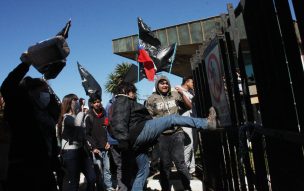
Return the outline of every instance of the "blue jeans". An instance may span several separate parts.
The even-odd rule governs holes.
[[[175,126],[180,126],[194,128],[201,128],[206,129],[208,124],[207,119],[203,118],[196,118],[188,117],[177,115],[170,115],[146,121],[144,127],[134,143],[133,148],[135,150],[141,150],[141,148],[152,143],[156,141],[163,131]],[[144,185],[147,178],[149,174],[149,162],[147,154],[143,152],[136,155],[136,161],[138,169],[132,188],[132,190],[143,190]]]
[[[80,172],[84,172],[83,173],[87,181],[87,191],[94,191],[94,186],[96,177],[95,174],[92,160],[91,159],[85,152],[82,148],[78,149],[63,150],[63,157],[64,167],[66,168],[67,172],[64,177],[63,188],[64,191],[78,191],[79,186]]]
[[[111,188],[112,188],[112,184],[110,168],[110,163],[108,153],[108,151],[101,151],[101,153],[96,155],[94,163],[95,163],[98,165],[100,177],[98,181],[98,185],[101,187],[103,187],[104,184],[106,189],[107,190]]]
[[[136,152],[132,150],[126,150],[128,151],[123,151],[121,156],[122,158],[122,182],[125,187],[124,187],[118,190],[123,191],[142,191],[146,182],[147,178],[149,174],[149,159],[147,153],[148,152]]]
[[[136,155],[136,162],[138,169],[134,182],[133,181],[132,191],[139,191],[143,190],[143,188],[145,184],[149,174],[149,158],[147,154],[148,153],[140,153]]]
[[[173,114],[166,116],[162,117],[153,119],[146,121],[144,127],[139,135],[136,140],[133,146],[133,149],[137,150],[141,147],[154,142],[156,141],[163,131],[175,126],[181,126],[185,127],[203,129],[207,129],[207,127],[208,123],[206,118],[195,118],[184,116],[182,116]]]

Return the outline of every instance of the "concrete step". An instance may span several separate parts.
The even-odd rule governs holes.
[[[203,191],[203,186],[202,181],[198,180],[191,180],[190,184],[192,191]],[[159,180],[151,179],[153,180],[148,180],[147,187],[148,188],[151,190],[161,190],[161,186],[160,185]],[[182,191],[184,190],[182,185],[181,181],[177,180],[171,180],[172,185],[171,190],[172,191]]]
[[[159,180],[159,173],[157,173],[147,179],[147,188],[151,191],[161,191],[161,188]],[[178,179],[177,178],[177,172],[172,172],[171,179],[172,177],[171,182],[172,186],[171,191],[184,191],[181,181]],[[202,181],[194,177],[190,182],[190,184],[192,191],[202,191],[204,190],[203,187],[204,186]],[[86,183],[84,175],[81,172],[80,181],[80,189],[78,190],[85,190],[86,186]]]
[[[161,188],[159,180],[159,173],[156,174],[152,176],[147,179],[147,188],[153,191],[154,190],[161,190]],[[172,183],[171,191],[182,191],[184,190],[181,182],[177,177],[177,172],[172,172],[171,177],[171,185]],[[203,191],[203,185],[202,181],[196,178],[193,178],[190,182],[190,184],[192,191]]]

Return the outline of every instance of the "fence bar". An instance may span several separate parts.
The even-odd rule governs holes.
[[[263,126],[266,128],[286,130],[295,130],[297,127],[297,122],[296,115],[293,103],[294,103],[290,84],[288,71],[286,65],[286,60],[276,14],[272,0],[247,0],[245,4],[243,15],[247,35],[251,52],[253,64],[253,68],[256,79],[257,88],[262,116]],[[303,190],[303,184],[299,181],[304,179],[303,174],[304,170],[302,166],[303,162],[301,158],[303,155],[301,147],[294,144],[266,137],[266,148],[271,179],[271,185],[273,190]]]
[[[275,0],[276,7],[277,13],[279,20],[282,37],[284,43],[286,58],[287,58],[288,66],[290,72],[290,76],[292,83],[293,90],[295,102],[295,106],[297,111],[299,125],[304,131],[304,93],[303,89],[304,79],[304,75],[300,52],[298,47],[297,39],[292,18],[288,0]]]
[[[263,140],[261,135],[255,135],[257,136],[253,137],[251,141],[252,145],[252,150],[255,172],[255,176],[253,179],[255,185],[257,190],[260,191],[269,191],[267,176],[265,161],[265,152],[263,146]],[[253,123],[254,121],[253,109],[250,100],[250,93],[248,88],[243,88],[243,94],[244,102],[246,109],[247,120]],[[242,51],[244,51],[240,43],[239,45],[239,53],[238,60],[240,71],[240,73],[242,81],[244,80],[245,87],[249,87],[247,79],[243,57]]]
[[[304,11],[304,1],[302,0],[292,0],[293,5],[295,14],[296,16],[298,26],[301,38],[302,48],[303,52],[304,46],[304,13],[303,15]]]
[[[227,131],[229,151],[230,151],[231,164],[232,168],[233,179],[235,187],[235,190],[239,190],[240,188],[240,184],[242,185],[243,188],[245,183],[244,182],[243,177],[239,177],[239,175],[237,169],[238,162],[236,156],[237,154],[235,153],[236,149],[234,148],[238,148],[238,136],[236,126],[236,114],[235,107],[230,107],[232,125],[230,127],[226,127]],[[221,54],[223,61],[224,70],[225,76],[225,80],[227,88],[228,95],[230,106],[234,105],[233,99],[233,95],[232,90],[228,87],[232,87],[230,73],[229,75],[228,61],[228,57],[224,40],[219,38],[219,42]],[[239,184],[239,180],[241,180],[241,181]]]

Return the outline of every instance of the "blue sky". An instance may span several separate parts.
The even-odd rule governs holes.
[[[136,34],[138,30],[136,17],[140,16],[153,30],[159,28],[218,15],[222,13],[227,13],[226,4],[231,3],[236,7],[239,0],[193,0],[189,1],[179,0],[172,1],[156,0],[150,1],[128,0],[130,1],[114,0],[107,1],[101,0],[90,0],[86,1],[74,0],[54,0],[50,1],[32,0],[1,0],[0,5],[0,48],[1,52],[0,61],[0,84],[4,80],[8,73],[20,63],[19,57],[29,46],[46,39],[54,36],[65,24],[71,17],[72,21],[72,26],[70,30],[68,41],[71,51],[66,66],[57,78],[49,81],[52,87],[60,98],[69,93],[74,93],[81,97],[86,97],[76,65],[77,61],[82,65],[93,75],[103,88],[109,73],[113,72],[116,65],[123,62],[127,62],[136,63],[133,61],[113,54],[112,47],[112,39]],[[139,97],[151,94],[154,84],[155,83],[144,80],[136,85],[139,91]],[[173,85],[180,84],[181,80],[180,78],[167,74]],[[42,77],[32,66],[28,75],[34,77]],[[103,102],[106,103],[112,96],[103,90]]]

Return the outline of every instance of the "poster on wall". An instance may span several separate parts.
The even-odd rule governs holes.
[[[218,38],[216,36],[216,38],[212,40],[206,49],[204,53],[204,57],[207,76],[207,77],[212,104],[217,110],[219,114],[219,119],[221,123],[223,126],[227,126],[231,125],[231,122],[230,111],[225,89],[225,84],[224,80],[225,80],[223,69],[223,65],[220,50],[220,46],[218,42]]]

